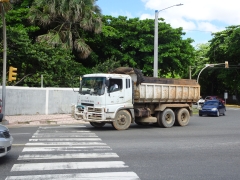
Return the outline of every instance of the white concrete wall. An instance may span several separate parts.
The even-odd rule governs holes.
[[[49,114],[60,114],[71,113],[71,106],[77,103],[78,92],[74,92],[79,90],[76,87],[74,90],[71,88],[36,88],[8,86],[6,87],[5,110],[5,115],[22,115]],[[0,85],[0,99],[2,99],[2,88]]]

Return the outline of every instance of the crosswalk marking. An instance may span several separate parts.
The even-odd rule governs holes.
[[[44,138],[40,139],[29,139],[29,141],[33,141],[35,142],[42,141],[46,141],[44,142],[49,141],[53,142],[56,141],[60,142],[61,140],[61,142],[65,141],[69,142],[74,141],[101,141],[101,139],[99,138],[57,138],[51,139],[53,138],[49,138],[45,139]]]
[[[140,180],[136,173],[125,171],[129,166],[125,164],[125,162],[118,160],[119,156],[115,153],[113,153],[111,148],[105,143],[93,132],[79,129],[80,126],[53,126],[49,127],[40,127],[33,135],[26,144],[18,158],[19,163],[13,165],[11,170],[12,174],[4,180],[51,180],[55,179],[62,180],[110,180]],[[72,170],[72,172],[77,171],[78,173],[64,174],[63,172],[67,170]]]
[[[108,180],[139,180],[139,178],[136,173],[132,172],[106,172],[104,173],[94,173],[68,174],[54,174],[38,175],[34,175],[16,176],[11,176],[6,178],[6,180],[43,180],[41,179],[48,180],[54,180],[52,179],[64,180],[68,179],[69,180]]]
[[[33,135],[32,138],[36,138],[43,137],[47,138],[47,137],[51,138],[55,137],[57,138],[61,138],[65,137],[72,138],[87,137],[98,137],[96,134],[92,133],[87,133],[83,134],[85,133],[79,134],[55,134],[51,133],[53,134],[41,134]]]
[[[95,161],[91,162],[57,162],[49,163],[36,163],[18,164],[14,164],[11,170],[12,171],[37,171],[56,170],[77,169],[83,169],[102,168],[124,168],[129,167],[122,161],[100,161],[94,162]]]
[[[57,129],[69,127],[76,128],[82,128],[87,126],[83,126],[79,125],[79,126],[74,125],[76,126],[72,125],[61,125],[59,126],[51,126],[53,127],[49,126],[51,127],[47,126],[46,127],[44,126],[40,126],[39,129]]]
[[[35,143],[26,143],[26,146],[45,146],[52,145],[50,146],[54,145],[58,146],[56,145],[63,145],[61,146],[66,145],[70,146],[79,145],[85,145],[83,146],[90,145],[106,145],[105,143],[99,142],[39,142]]]
[[[20,155],[18,159],[19,160],[25,160],[42,159],[70,159],[87,158],[115,158],[120,157],[115,153],[74,153],[68,154],[70,153],[65,153],[63,154],[30,154]]]
[[[39,152],[52,151],[85,151],[92,150],[90,151],[106,150],[113,150],[108,146],[75,146],[73,147],[25,147],[22,152],[36,152],[41,151]]]

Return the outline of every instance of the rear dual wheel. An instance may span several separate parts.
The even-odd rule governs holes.
[[[188,110],[186,108],[182,108],[180,109],[175,112],[176,114],[175,113],[176,117],[176,121],[175,124],[180,126],[184,126],[188,125],[190,119],[190,115]],[[201,116],[200,113],[199,116]]]
[[[160,127],[169,128],[173,126],[175,122],[175,116],[174,112],[170,109],[166,109],[162,112],[159,112],[156,114],[157,118],[157,122]]]

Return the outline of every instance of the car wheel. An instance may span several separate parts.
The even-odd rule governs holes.
[[[199,116],[201,116],[203,115],[199,113]]]
[[[218,109],[216,116],[219,117],[220,115],[220,113]]]

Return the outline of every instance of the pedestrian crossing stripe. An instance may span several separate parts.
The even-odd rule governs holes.
[[[73,169],[77,170],[82,169],[89,169],[108,168],[124,168],[129,167],[122,161],[94,161],[92,162],[60,162],[42,163],[34,163],[18,164],[14,164],[11,170],[12,171],[38,171],[57,170],[66,170]]]
[[[20,155],[18,158],[18,160],[27,160],[44,159],[70,159],[87,158],[118,158],[119,156],[115,153],[66,153],[62,154],[30,154]]]
[[[7,180],[41,180],[39,179],[50,180],[56,179],[59,180],[87,180],[110,180],[140,180],[136,173],[132,172],[105,172],[101,173],[86,173],[68,174],[52,174],[38,175],[34,175],[16,176],[10,176],[5,179]]]
[[[38,142],[36,143],[26,143],[26,146],[45,146],[52,145],[50,146],[57,145],[55,146],[59,145],[64,146],[69,146],[82,145],[86,146],[87,145],[106,145],[106,143],[98,142]]]
[[[89,150],[93,151],[108,150],[113,150],[108,146],[76,146],[72,147],[73,146],[69,147],[24,147],[23,151],[21,152],[43,152],[50,151],[48,152],[53,151],[89,151]]]
[[[99,138],[53,138],[55,139],[47,138],[43,138],[41,139],[29,139],[29,141],[33,141],[36,142],[41,141],[45,141],[45,142],[49,141],[53,142],[56,141],[60,142],[61,140],[61,142],[68,141],[66,142],[77,141],[101,141],[101,139]]]

